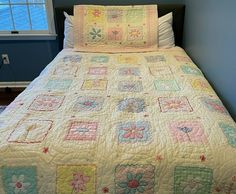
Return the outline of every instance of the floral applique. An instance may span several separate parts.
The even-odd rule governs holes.
[[[118,110],[121,111],[129,112],[134,113],[139,113],[144,111],[146,104],[145,106],[145,102],[144,99],[138,98],[126,98],[124,99],[119,101],[118,104]]]
[[[86,191],[86,184],[89,182],[90,178],[90,177],[85,175],[81,173],[74,173],[73,176],[73,181],[72,179],[71,184],[73,191],[74,191],[78,193]]]

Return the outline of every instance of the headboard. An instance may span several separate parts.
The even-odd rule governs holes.
[[[159,17],[164,15],[170,12],[173,12],[173,28],[175,36],[175,42],[176,46],[182,46],[183,36],[184,17],[185,11],[185,5],[181,4],[158,4],[158,15]],[[64,29],[64,22],[65,18],[63,12],[64,11],[68,13],[69,15],[73,15],[73,6],[69,6],[71,7],[57,7],[54,12],[55,16],[56,31],[58,36],[57,38],[59,43],[59,50],[61,50],[63,49]]]

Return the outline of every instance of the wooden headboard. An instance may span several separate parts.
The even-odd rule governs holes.
[[[159,17],[164,15],[170,12],[173,12],[173,28],[175,36],[175,42],[176,46],[182,46],[183,38],[184,15],[185,13],[185,5],[181,4],[158,4],[158,13]],[[68,13],[69,15],[73,15],[73,6],[69,6],[71,7],[57,7],[54,12],[55,16],[56,31],[58,36],[57,38],[59,43],[59,50],[61,50],[63,49],[64,29],[64,22],[65,18],[63,12],[64,11]]]

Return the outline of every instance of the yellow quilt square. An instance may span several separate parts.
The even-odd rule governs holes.
[[[85,18],[89,21],[87,22],[99,22],[101,23],[105,21],[105,11],[104,7],[98,7],[100,6],[96,7],[95,6],[93,7],[89,7],[87,10],[87,18]]]
[[[85,80],[83,84],[81,89],[84,90],[106,90],[107,86],[107,80],[101,79],[87,79],[89,80]]]
[[[96,166],[94,165],[59,165],[57,168],[57,193],[69,194],[73,193],[90,194],[95,194],[96,190]]]

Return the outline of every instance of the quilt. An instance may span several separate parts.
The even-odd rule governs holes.
[[[18,193],[37,194],[92,194],[96,193],[127,194],[219,194],[231,194],[236,193],[236,125],[199,68],[192,61],[180,47],[144,53],[119,53],[115,54],[99,53],[79,53],[65,48],[42,72],[7,108],[0,116],[0,194],[6,194]]]
[[[75,50],[79,51],[100,52],[130,52],[153,51],[157,50],[158,24],[158,18],[157,5],[145,5],[123,6],[109,6],[87,5],[75,5],[74,8],[74,13],[75,13],[73,22],[74,24],[74,46]]]

